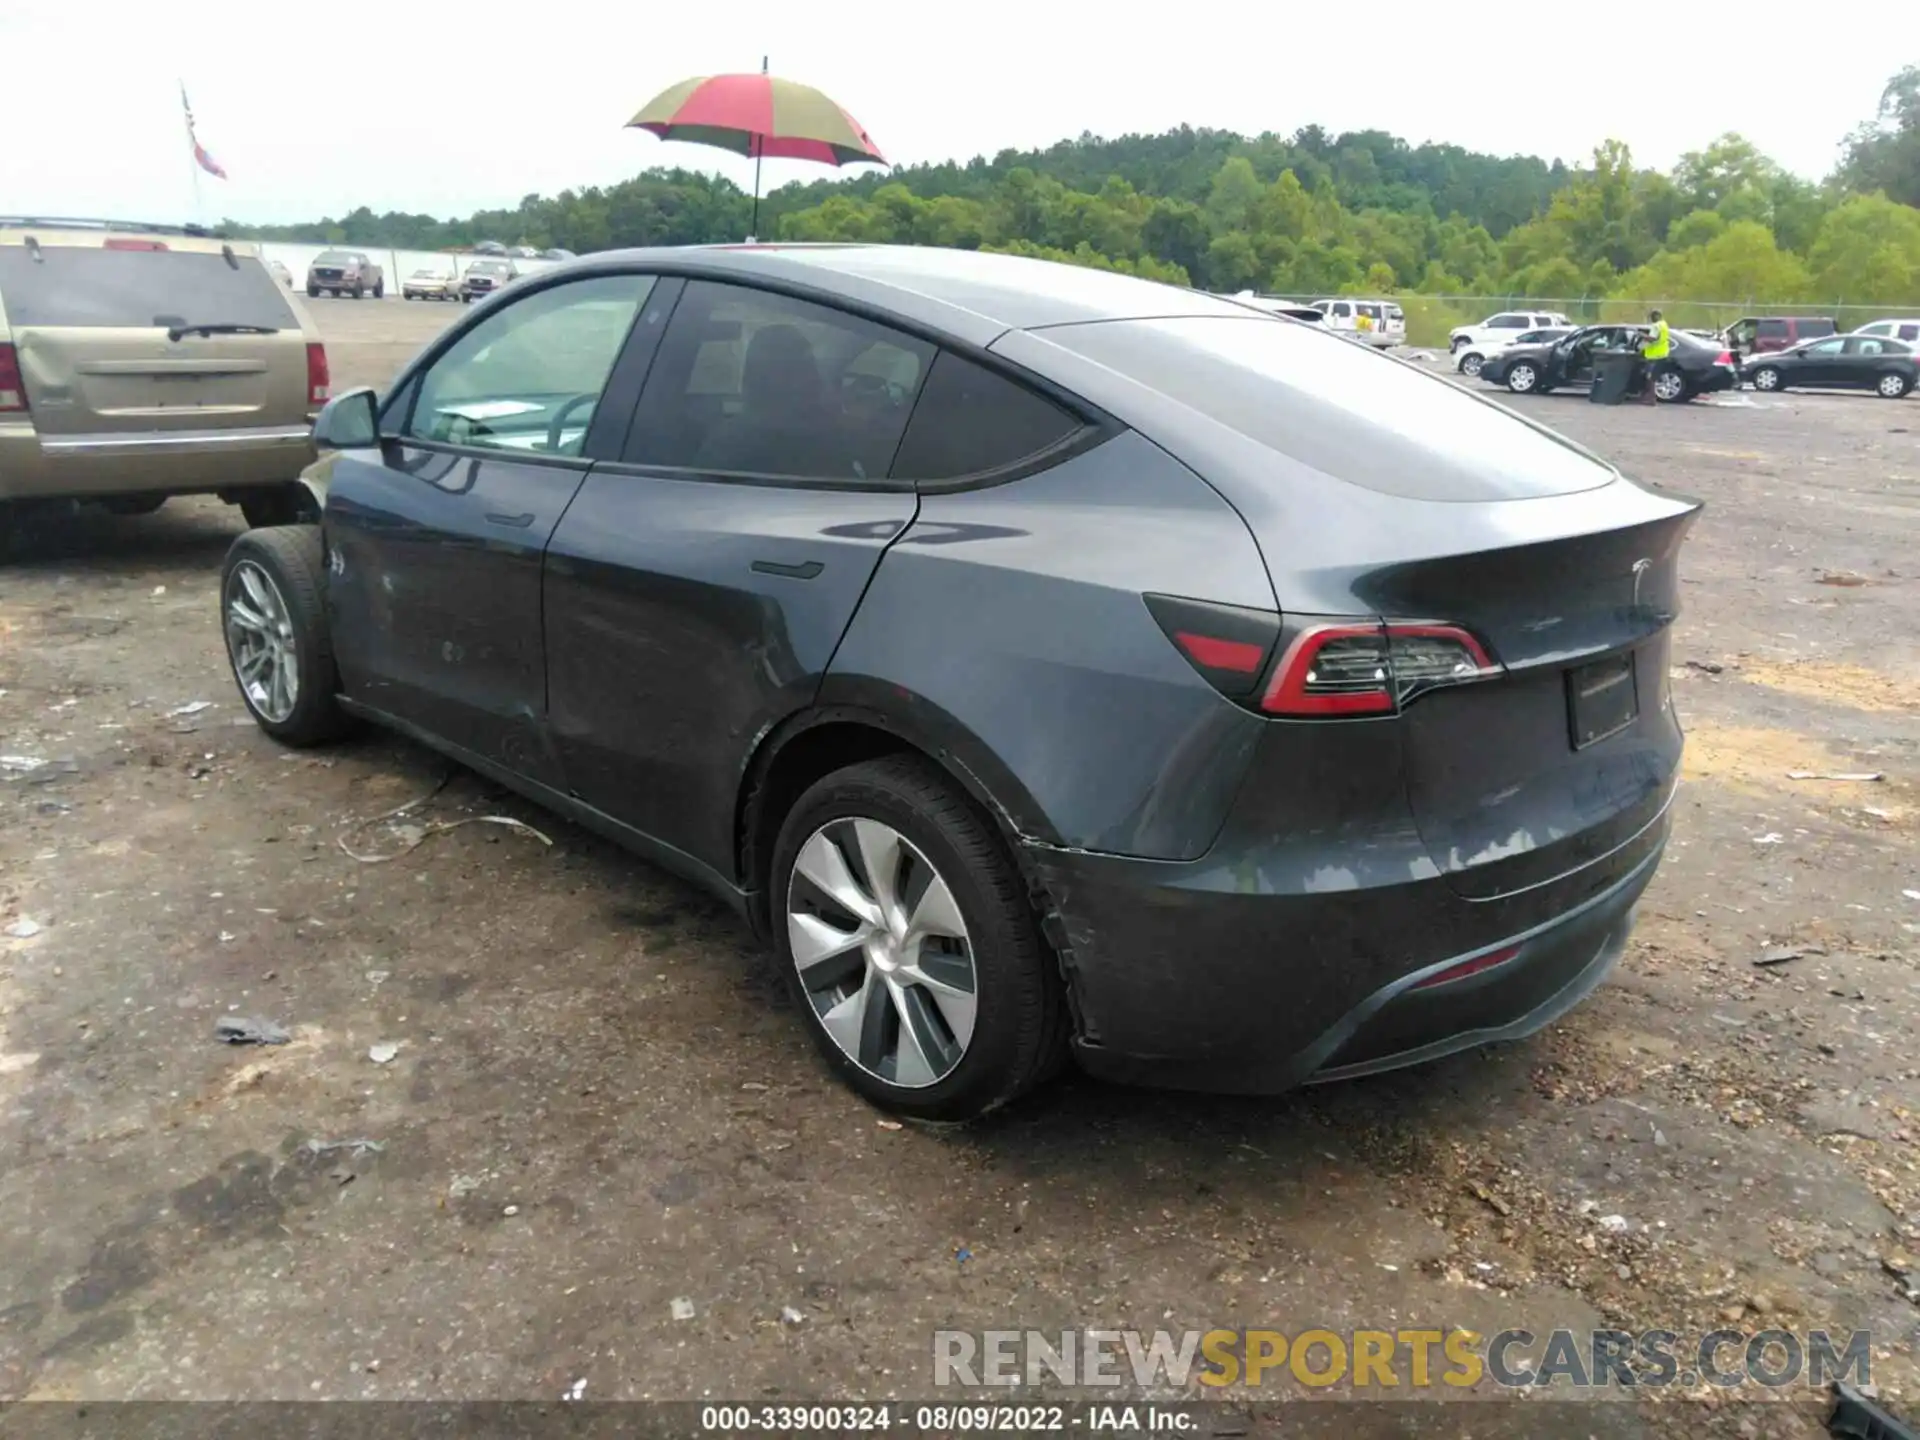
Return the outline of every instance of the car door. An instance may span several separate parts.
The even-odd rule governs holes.
[[[1563,353],[1562,372],[1556,379],[1556,383],[1574,386],[1592,386],[1595,369],[1593,356],[1596,350],[1613,348],[1619,344],[1624,333],[1621,327],[1597,327],[1577,334],[1567,345]]]
[[[1903,354],[1905,349],[1894,342],[1875,337],[1856,335],[1846,338],[1843,354],[1837,362],[1839,378],[1832,382],[1849,388],[1870,389],[1877,385],[1883,372],[1882,363],[1888,356]]]
[[[646,274],[599,274],[531,290],[463,325],[388,402],[377,447],[335,452],[325,515],[330,555],[329,602],[336,657],[349,696],[479,758],[551,785],[561,777],[545,736],[546,689],[540,574],[547,543],[592,465],[592,455],[617,452],[632,401],[602,413],[599,404],[615,362],[655,281]]]
[[[1796,349],[1797,361],[1793,376],[1796,384],[1823,386],[1847,385],[1853,383],[1849,378],[1850,367],[1846,359],[1846,342],[1841,336],[1802,345]]]
[[[734,801],[749,756],[770,727],[811,701],[882,555],[917,513],[915,489],[889,480],[889,468],[935,351],[926,341],[826,305],[731,283],[687,280],[667,324],[618,463],[596,465],[553,537],[547,560],[544,605],[552,729],[569,790],[581,800],[711,870],[732,876]]]

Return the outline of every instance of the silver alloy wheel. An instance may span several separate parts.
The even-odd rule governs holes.
[[[972,1037],[977,1010],[977,975],[968,931],[950,887],[921,851],[888,823],[856,816],[828,821],[800,846],[787,886],[786,917],[789,942],[800,981],[822,1025],[841,1052],[868,1074],[902,1088],[926,1088],[946,1077],[962,1061]]]
[[[272,724],[282,724],[291,716],[300,696],[297,648],[288,607],[271,575],[254,560],[241,560],[229,575],[224,600],[226,638],[231,664],[244,697],[257,714]]]
[[[1462,360],[1460,367],[1462,372],[1470,377],[1478,377],[1484,365],[1484,358],[1477,353],[1468,353]]]
[[[1879,393],[1883,396],[1889,398],[1898,398],[1905,393],[1906,383],[1903,377],[1895,373],[1890,373],[1882,376],[1878,384]]]
[[[1660,373],[1654,377],[1653,384],[1655,399],[1665,402],[1673,402],[1682,398],[1685,392],[1685,379],[1678,371],[1667,370]]]
[[[1778,388],[1780,381],[1779,371],[1769,368],[1764,368],[1755,372],[1752,382],[1756,390],[1765,391],[1772,391]]]
[[[1537,372],[1531,364],[1523,362],[1510,367],[1507,378],[1509,389],[1517,393],[1527,393],[1534,388],[1537,378]]]

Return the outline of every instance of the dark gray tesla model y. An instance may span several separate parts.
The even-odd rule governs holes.
[[[1682,741],[1666,680],[1679,548],[1699,505],[1634,483],[1572,443],[1395,359],[1204,293],[1020,258],[913,248],[763,246],[616,252],[563,263],[476,307],[405,369],[387,394],[343,393],[316,423],[318,523],[244,534],[225,561],[222,620],[235,675],[259,725],[290,744],[319,742],[356,716],[402,731],[727,898],[774,948],[816,1041],[851,1085],[880,1104],[926,1118],[975,1116],[1033,1086],[1070,1054],[1094,1074],[1180,1087],[1259,1092],[1388,1068],[1539,1029],[1588,995],[1616,960],[1665,842]]]

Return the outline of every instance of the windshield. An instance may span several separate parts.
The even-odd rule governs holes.
[[[470,267],[470,273],[495,274],[505,273],[508,267],[502,262],[492,261],[494,262],[478,262]]]
[[[299,328],[280,286],[257,259],[237,257],[232,264],[219,252],[159,250],[112,250],[96,247],[42,245],[38,262],[25,246],[0,245],[0,290],[12,326],[135,328],[204,323],[241,324],[274,329]]]
[[[356,262],[358,257],[350,252],[327,251],[316,257],[312,263],[316,265],[339,266]]]

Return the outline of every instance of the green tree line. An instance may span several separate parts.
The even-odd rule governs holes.
[[[1106,140],[1087,135],[1040,150],[783,187],[761,202],[762,238],[942,245],[1039,256],[1222,291],[1637,299],[1920,306],[1920,67],[1908,67],[1889,81],[1875,115],[1848,136],[1836,171],[1819,184],[1792,175],[1731,132],[1684,156],[1670,172],[1636,167],[1626,144],[1609,139],[1580,167],[1408,142],[1376,130],[1333,135],[1310,125],[1289,138],[1190,128]],[[729,180],[682,169],[654,168],[620,184],[525,197],[517,207],[449,219],[360,208],[339,219],[232,231],[261,238],[430,249],[458,248],[482,239],[577,250],[737,241],[750,223],[751,199]]]

